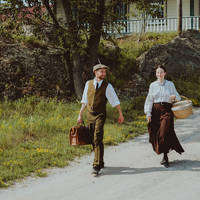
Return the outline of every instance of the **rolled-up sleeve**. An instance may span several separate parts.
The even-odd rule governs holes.
[[[152,89],[152,85],[150,85],[148,94],[145,101],[144,108],[144,113],[145,113],[147,117],[151,116],[152,108],[154,100],[153,98]]]
[[[107,88],[106,89],[106,98],[107,98],[109,103],[110,103],[112,107],[114,107],[120,104],[120,102],[114,89],[111,84],[108,84]]]
[[[84,91],[82,97],[81,103],[87,104],[88,102],[87,91],[88,93],[88,87],[89,81],[87,81],[85,85]]]
[[[176,100],[179,101],[181,100],[181,98],[175,87],[174,83],[172,81],[171,83],[172,95],[175,95],[176,96]]]

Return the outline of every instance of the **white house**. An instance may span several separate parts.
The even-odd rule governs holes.
[[[150,16],[145,19],[140,17],[139,18],[131,15],[131,13],[136,13],[135,7],[134,4],[128,5],[127,6],[127,13],[129,13],[127,21],[121,22],[126,25],[121,27],[123,27],[121,31],[123,33],[127,33],[152,32],[170,32],[177,31],[178,27],[178,0],[163,0],[162,5],[163,3],[162,9],[159,10],[159,16],[153,18]],[[200,22],[199,24],[200,18],[200,0],[182,0],[182,30],[193,29],[199,30]]]
[[[177,0],[163,0],[162,4],[164,5],[159,10],[158,15],[160,16],[154,17],[149,16],[144,18],[138,16],[132,15],[137,13],[134,3],[132,4],[121,4],[118,9],[118,13],[119,12],[123,13],[125,17],[124,20],[119,20],[118,25],[120,28],[122,34],[127,34],[143,32],[168,32],[177,31],[178,27],[178,7]],[[182,0],[182,30],[193,29],[199,30],[200,22],[199,24],[200,12],[200,0]],[[58,20],[64,20],[64,11],[61,0],[57,0],[56,11]],[[106,30],[112,34],[113,29],[111,30]]]
[[[182,4],[183,15],[184,17],[195,16],[199,16],[200,10],[200,6],[199,8],[200,2],[200,0],[182,0]],[[162,3],[164,8],[159,12],[163,12],[163,18],[164,16],[166,17],[173,18],[177,17],[177,0],[163,0]],[[130,4],[132,5],[128,5],[128,8],[129,12],[133,11],[134,9],[134,4]]]
[[[183,17],[198,16],[199,16],[200,12],[200,0],[182,0],[183,2]],[[177,17],[177,0],[166,0],[166,7],[167,13],[167,17]]]

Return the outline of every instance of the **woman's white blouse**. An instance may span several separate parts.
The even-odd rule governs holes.
[[[147,116],[151,116],[152,109],[153,103],[164,102],[172,103],[170,97],[170,96],[175,95],[177,100],[179,101],[181,99],[180,96],[177,91],[173,83],[173,82],[166,80],[162,83],[158,80],[153,82],[150,85],[148,95],[147,95],[144,107],[144,111]]]

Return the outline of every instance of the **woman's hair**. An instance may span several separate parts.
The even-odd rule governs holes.
[[[166,68],[162,65],[157,65],[156,68],[156,70],[159,68],[163,69],[165,73],[167,72]]]

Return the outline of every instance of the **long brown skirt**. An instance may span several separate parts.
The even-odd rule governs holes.
[[[173,113],[171,110],[172,105],[167,103],[163,105],[159,104],[153,104],[151,121],[152,122],[148,123],[149,141],[152,145],[153,146],[153,150],[158,154],[164,153],[168,153],[169,151],[174,150],[180,154],[184,151],[178,139],[174,130],[174,120]]]

